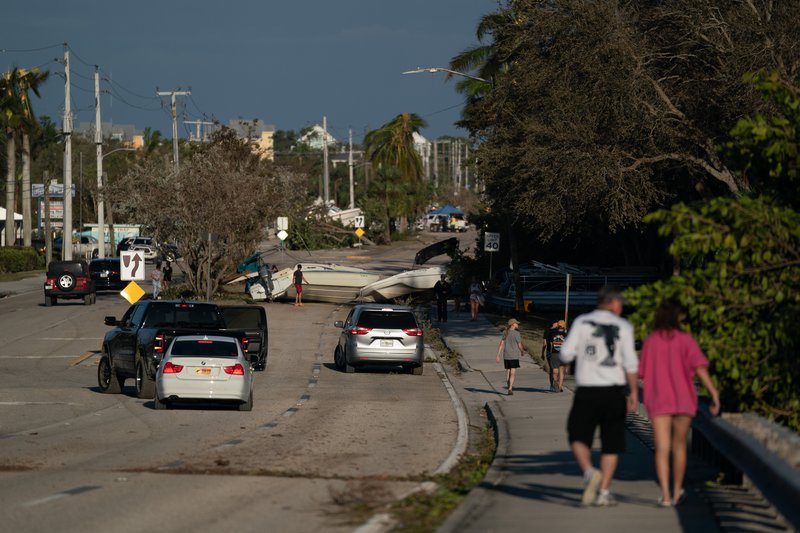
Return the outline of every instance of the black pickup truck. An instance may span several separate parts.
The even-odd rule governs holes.
[[[222,334],[238,337],[255,370],[266,365],[267,333],[266,315],[262,306],[252,306],[261,311],[251,312],[249,321],[243,321],[239,305],[228,308],[211,303],[203,302],[144,300],[132,305],[119,321],[114,316],[105,317],[104,324],[115,327],[104,335],[101,358],[98,368],[98,384],[103,393],[120,393],[126,379],[134,378],[137,397],[147,399],[154,398],[156,372],[163,356],[174,338],[181,335]],[[229,309],[231,314],[231,328],[225,319]],[[263,320],[255,322],[252,318],[257,315],[263,316]],[[246,323],[249,327],[236,327]]]

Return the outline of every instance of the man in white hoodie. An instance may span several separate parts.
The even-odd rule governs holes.
[[[632,325],[620,316],[623,308],[623,295],[615,288],[605,288],[599,292],[597,309],[579,317],[574,321],[560,352],[561,363],[567,364],[575,360],[575,382],[577,389],[567,423],[568,437],[572,451],[582,471],[585,486],[582,498],[582,505],[608,506],[617,504],[609,489],[618,462],[618,454],[625,451],[625,413],[635,411],[638,404],[638,360],[635,349]],[[599,471],[592,465],[591,450],[594,433],[599,424],[601,431],[601,458]],[[626,400],[626,384],[630,392]]]

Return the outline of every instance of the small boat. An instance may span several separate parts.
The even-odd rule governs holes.
[[[445,270],[437,266],[403,272],[372,283],[362,288],[359,295],[360,300],[381,302],[390,300],[418,292],[432,289]]]
[[[302,272],[308,284],[303,284],[303,300],[338,303],[348,303],[354,301],[359,295],[362,288],[380,279],[380,275],[357,267],[350,267],[334,264],[302,263]],[[274,288],[272,294],[275,299],[285,298],[293,299],[296,295],[293,283],[293,274],[297,267],[282,269],[273,275]]]

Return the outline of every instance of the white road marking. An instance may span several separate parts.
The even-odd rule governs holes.
[[[103,340],[103,337],[43,337],[38,340],[59,341],[66,341],[89,340]]]
[[[69,355],[31,355],[27,356],[19,355],[12,356],[0,355],[0,359],[33,359],[56,358],[73,358],[77,357],[73,354]]]
[[[15,401],[10,401],[4,402],[0,401],[0,406],[15,406],[38,405],[61,405],[78,406],[83,405],[79,403],[67,402],[37,402]]]

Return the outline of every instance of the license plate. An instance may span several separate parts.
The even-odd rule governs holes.
[[[198,368],[194,371],[199,375],[210,375],[211,373],[211,369],[209,368]]]
[[[100,275],[101,278],[106,278],[108,277],[108,273],[106,272],[102,272]]]
[[[393,341],[391,340],[381,340],[380,346],[385,348],[389,348],[393,346]]]

